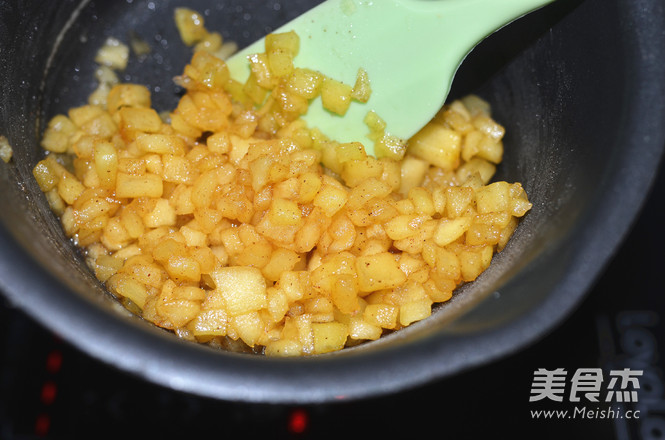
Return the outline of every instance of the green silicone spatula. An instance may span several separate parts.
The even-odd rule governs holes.
[[[364,144],[368,154],[373,154],[373,142],[367,137],[369,130],[364,121],[366,115],[371,109],[386,122],[387,133],[405,141],[431,120],[444,103],[458,67],[470,51],[483,39],[505,25],[554,0],[327,0],[273,32],[295,31],[300,36],[300,50],[294,61],[295,66],[317,70],[332,78],[350,85],[354,84],[360,67],[368,73],[372,92],[367,103],[353,102],[345,114],[340,116],[324,110],[320,102],[312,102],[304,118],[310,127],[316,127],[330,138],[342,142],[360,141]],[[233,78],[244,82],[249,74],[248,55],[265,51],[264,40],[259,40],[230,58],[227,63]]]

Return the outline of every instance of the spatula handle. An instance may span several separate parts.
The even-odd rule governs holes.
[[[459,35],[467,38],[472,42],[477,42],[504,26],[521,17],[556,0],[393,0],[402,6],[412,11],[416,11],[426,14],[440,15],[445,21],[445,15],[452,17],[457,27],[464,26],[465,31]],[[441,28],[442,33],[447,36],[451,33]]]

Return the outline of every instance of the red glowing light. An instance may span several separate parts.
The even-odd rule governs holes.
[[[43,384],[41,392],[41,400],[44,405],[48,405],[52,404],[55,400],[57,391],[57,387],[55,383],[51,381],[48,381]]]
[[[35,434],[40,437],[43,437],[47,435],[50,427],[51,420],[48,414],[40,414],[37,418],[35,422]]]
[[[60,369],[62,365],[62,353],[57,350],[52,350],[48,355],[46,362],[46,368],[48,372],[52,374],[57,373]]]
[[[304,432],[307,428],[309,420],[307,412],[301,409],[296,409],[291,412],[289,420],[288,427],[290,432],[296,434],[300,434]]]

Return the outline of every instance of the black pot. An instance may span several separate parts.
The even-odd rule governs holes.
[[[658,167],[665,143],[665,6],[661,0],[561,0],[499,32],[476,50],[460,72],[452,96],[476,92],[492,103],[495,117],[507,127],[506,153],[497,178],[522,182],[534,207],[520,225],[511,243],[477,281],[459,290],[451,301],[437,308],[431,317],[377,341],[336,353],[297,359],[277,359],[227,352],[185,342],[127,312],[94,278],[50,211],[30,171],[41,156],[38,139],[50,116],[82,103],[95,86],[92,74],[92,57],[107,35],[126,40],[131,31],[149,41],[154,49],[148,58],[129,65],[124,79],[149,85],[158,110],[171,108],[177,100],[177,90],[170,81],[188,61],[191,52],[180,43],[171,15],[176,1],[91,2],[87,1],[38,2],[13,0],[0,2],[0,134],[7,137],[15,152],[10,164],[0,163],[0,288],[11,303],[84,351],[112,365],[168,387],[210,397],[233,400],[279,402],[315,402],[380,395],[424,383],[493,361],[534,343],[564,320],[580,301],[624,237],[641,206]],[[187,2],[188,7],[207,12],[208,28],[224,30],[224,35],[244,45],[318,2],[198,1]]]

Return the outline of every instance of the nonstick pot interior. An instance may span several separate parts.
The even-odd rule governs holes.
[[[92,57],[108,35],[127,41],[132,33],[148,41],[153,49],[148,57],[131,61],[123,80],[149,85],[158,111],[173,107],[180,92],[170,79],[181,72],[192,53],[179,40],[172,18],[173,8],[186,3],[170,0],[157,2],[136,0],[124,2],[72,2],[7,1],[0,3],[0,134],[7,137],[15,152],[10,164],[0,163],[0,288],[12,303],[84,351],[112,365],[168,387],[215,398],[251,401],[310,402],[357,398],[392,392],[444,377],[512,353],[537,340],[560,323],[579,302],[630,227],[647,193],[665,146],[665,7],[660,0],[561,0],[503,30],[478,47],[461,70],[452,96],[475,92],[492,103],[495,118],[507,127],[506,153],[497,178],[522,182],[534,207],[520,225],[510,244],[476,282],[464,286],[429,318],[382,339],[336,353],[299,359],[270,359],[259,356],[225,352],[185,342],[126,312],[98,283],[71,242],[66,239],[30,173],[41,154],[37,141],[49,117],[83,103],[94,87]],[[208,28],[221,30],[225,37],[245,45],[318,2],[301,1],[258,2],[196,0],[185,5],[205,13]]]

